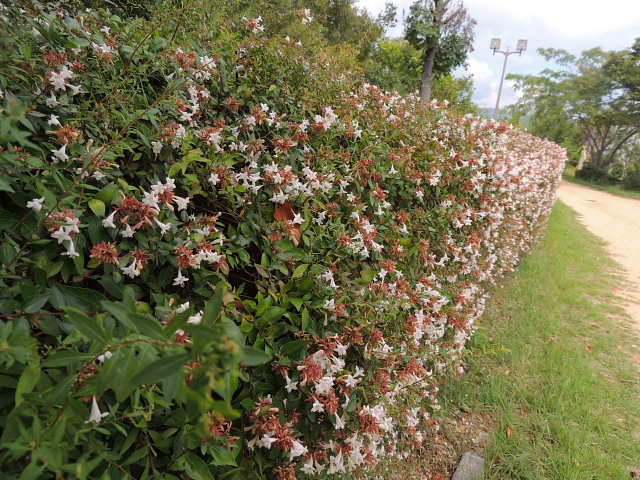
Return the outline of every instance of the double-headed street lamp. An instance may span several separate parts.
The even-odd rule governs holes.
[[[510,55],[515,54],[521,55],[527,48],[528,41],[524,39],[517,40],[516,50],[510,51],[508,48],[504,51],[500,50],[501,43],[501,39],[497,38],[491,39],[490,49],[493,50],[493,54],[499,53],[504,55],[504,60],[502,74],[498,93],[494,115],[497,120],[498,116],[500,99],[507,65],[507,60]]]

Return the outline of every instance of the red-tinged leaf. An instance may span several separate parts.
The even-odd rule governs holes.
[[[289,201],[285,201],[284,204],[276,204],[274,212],[274,220],[292,220],[294,217],[293,209]]]

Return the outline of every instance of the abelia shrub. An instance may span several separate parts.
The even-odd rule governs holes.
[[[514,267],[540,236],[554,200],[566,153],[558,146],[502,124],[450,112],[444,102],[421,103],[362,82],[357,75],[336,67],[331,55],[315,55],[293,38],[272,38],[260,18],[236,20],[236,30],[204,26],[187,46],[172,43],[173,26],[146,21],[126,22],[106,12],[72,12],[29,5],[25,11],[3,9],[0,22],[13,33],[1,36],[0,201],[0,383],[0,464],[3,478],[194,478],[374,478],[411,454],[423,455],[438,424],[438,386],[444,376],[463,373],[462,354],[494,282]],[[301,23],[313,22],[312,12],[301,10]]]

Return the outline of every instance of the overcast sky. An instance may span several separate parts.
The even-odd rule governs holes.
[[[501,54],[493,56],[489,46],[490,38],[502,38],[502,50],[508,46],[513,49],[518,38],[528,39],[529,48],[522,56],[512,55],[508,59],[507,73],[530,74],[539,72],[547,66],[545,60],[535,52],[540,47],[562,48],[576,54],[593,47],[599,46],[607,50],[615,50],[630,47],[636,37],[640,37],[640,0],[463,0],[473,18],[478,22],[473,51],[470,55],[468,72],[474,75],[475,91],[474,99],[481,107],[494,107],[504,58]],[[368,9],[375,17],[382,9],[386,0],[358,0],[359,6]],[[517,98],[510,81],[505,81],[500,105],[512,104]],[[403,9],[407,12],[414,0],[392,0],[398,7],[400,17]],[[389,36],[401,36],[403,30],[400,24]]]

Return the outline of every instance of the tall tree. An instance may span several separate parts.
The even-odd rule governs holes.
[[[557,65],[557,69],[546,69],[538,75],[509,76],[517,80],[517,87],[524,93],[518,106],[532,113],[532,122],[538,129],[535,133],[558,141],[579,131],[583,150],[588,161],[581,175],[588,178],[605,178],[620,149],[640,131],[640,124],[638,117],[629,106],[629,98],[620,84],[620,79],[616,78],[607,67],[614,60],[619,58],[620,52],[606,52],[597,47],[583,52],[579,58],[563,50],[555,49],[538,49],[540,54]]]
[[[422,52],[422,78],[420,92],[420,101],[429,101],[432,94],[434,76],[449,73],[455,68],[465,63],[472,46],[476,21],[470,17],[467,10],[460,0],[415,0],[411,6],[406,22],[405,38]]]
[[[392,91],[394,90],[402,94],[415,93],[420,86],[421,66],[421,54],[415,47],[402,38],[383,38],[378,41],[373,54],[367,63],[366,76],[368,81],[377,85],[386,90]]]
[[[637,123],[640,124],[640,38],[637,38],[630,49],[612,53],[604,66],[605,71],[612,81],[614,88],[614,103],[618,109],[626,114]]]
[[[376,22],[384,29],[385,33],[394,28],[397,24],[397,7],[394,3],[390,1],[386,1],[383,10],[377,15]]]

